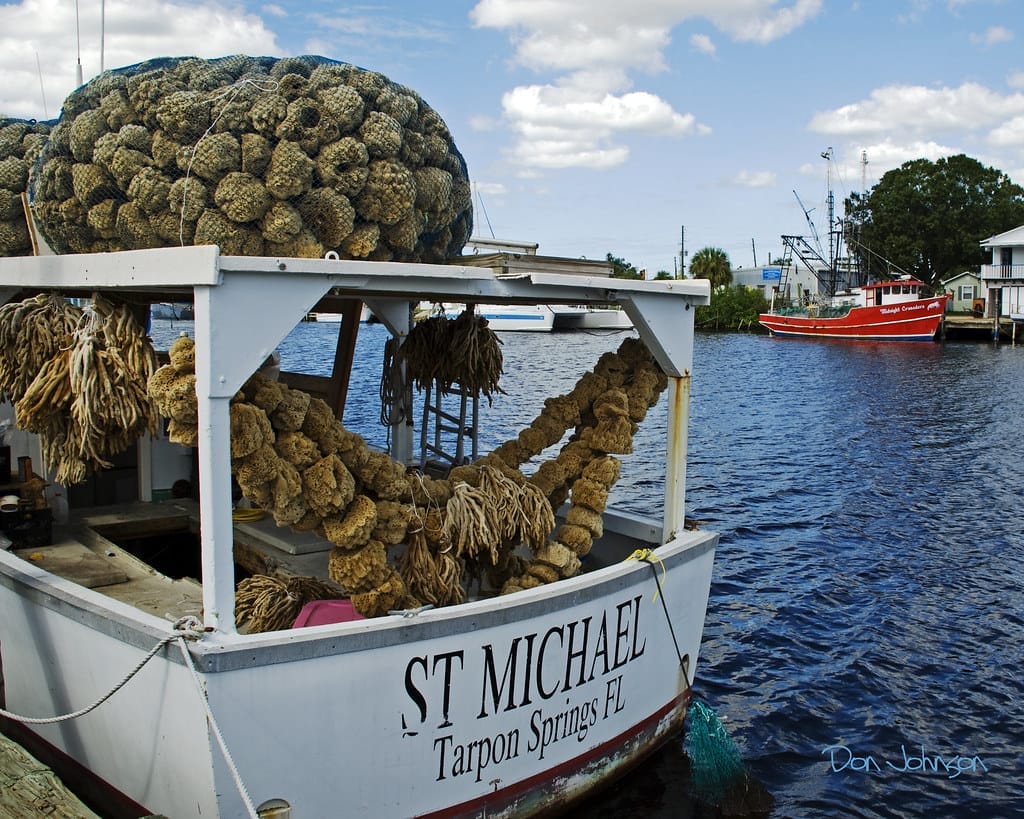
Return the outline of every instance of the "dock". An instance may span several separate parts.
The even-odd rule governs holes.
[[[0,819],[62,819],[102,819],[99,815],[93,812],[66,787],[50,769],[5,735],[0,734]]]
[[[1004,316],[1000,317],[976,316],[968,314],[948,314],[943,317],[939,330],[939,336],[940,340],[953,339],[981,339],[997,341],[1002,340],[1016,343],[1016,338],[1019,333],[1024,341],[1024,328],[1018,328],[1016,322]]]

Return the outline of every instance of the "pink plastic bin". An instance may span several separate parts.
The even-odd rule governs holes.
[[[351,600],[345,599],[337,599],[335,600],[321,600],[308,602],[304,605],[293,624],[293,628],[297,628],[366,619],[354,609]]]

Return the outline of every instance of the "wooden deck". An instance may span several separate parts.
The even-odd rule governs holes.
[[[198,577],[168,577],[119,544],[136,538],[191,533],[196,537],[193,555],[182,555],[183,562],[198,561],[199,508],[196,502],[188,500],[174,500],[161,503],[137,503],[75,512],[66,526],[54,526],[54,539],[50,545],[11,550],[19,557],[55,574],[171,622],[188,615],[202,616],[202,587]],[[273,574],[311,576],[327,579],[330,542],[311,533],[299,533],[277,526],[272,517],[268,516],[262,520],[236,523],[234,529],[235,560],[239,567],[252,574]]]
[[[51,770],[28,753],[19,745],[0,733],[0,819],[62,819],[100,819],[99,815],[87,808],[58,778]]]

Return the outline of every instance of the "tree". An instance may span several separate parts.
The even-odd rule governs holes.
[[[608,253],[606,257],[607,261],[613,267],[612,277],[628,279],[643,279],[642,273],[633,265],[620,258]]]
[[[1014,183],[1001,171],[986,167],[973,158],[961,154],[932,162],[926,159],[912,160],[885,174],[865,197],[855,193],[845,203],[853,234],[852,250],[868,260],[868,273],[877,280],[887,277],[886,261],[934,286],[950,276],[969,268],[975,269],[989,259],[979,244],[983,239],[1024,223],[1024,188]]]
[[[656,274],[654,278],[656,280],[670,280],[674,277],[667,271],[663,270],[659,270]]]
[[[698,251],[691,257],[690,266],[690,273],[692,277],[709,279],[713,290],[730,285],[732,281],[731,264],[725,251],[719,248],[707,247]]]
[[[696,307],[695,321],[697,329],[717,330],[732,329],[759,330],[758,315],[768,310],[768,303],[760,289],[738,285],[734,287],[722,287],[713,291],[710,304]]]

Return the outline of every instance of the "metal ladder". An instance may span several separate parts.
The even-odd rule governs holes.
[[[479,397],[457,383],[452,391],[443,390],[436,379],[425,389],[420,437],[420,468],[425,469],[432,464],[448,468],[474,461],[478,458],[478,431]]]

